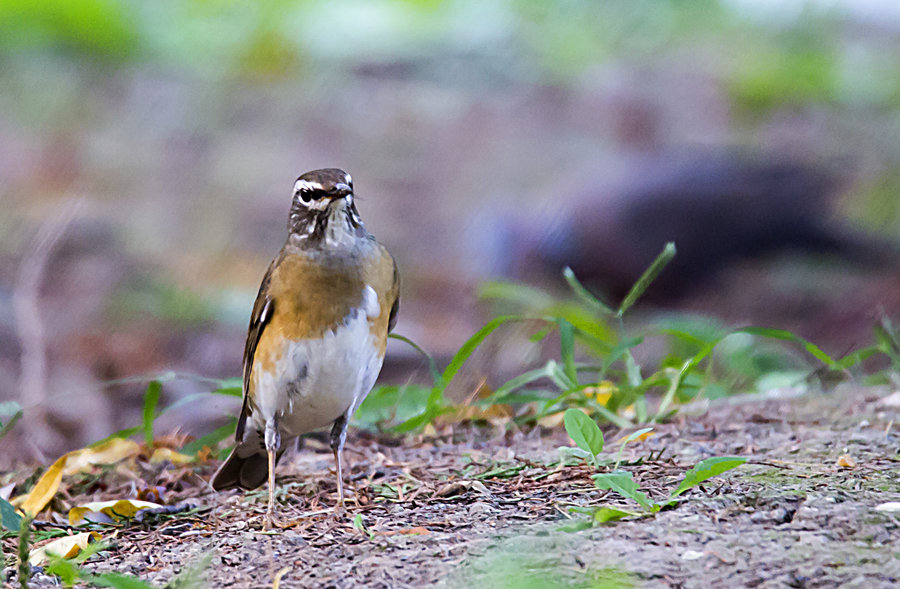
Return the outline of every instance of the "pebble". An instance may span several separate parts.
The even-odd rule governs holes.
[[[491,512],[493,508],[488,504],[484,502],[474,502],[469,506],[468,511],[469,515],[476,515],[487,514]]]
[[[681,559],[690,561],[699,559],[704,557],[706,553],[693,550],[687,550],[681,554]]]

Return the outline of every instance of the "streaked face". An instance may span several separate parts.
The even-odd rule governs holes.
[[[327,168],[307,172],[298,178],[294,186],[294,205],[317,211],[325,211],[331,204],[343,200],[347,206],[352,203],[353,190],[351,176],[342,170],[334,168]]]

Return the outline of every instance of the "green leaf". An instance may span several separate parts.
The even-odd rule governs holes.
[[[586,288],[579,282],[571,268],[567,267],[563,271],[564,278],[576,296],[593,310],[599,314],[615,315],[615,313],[612,309],[597,298]]]
[[[702,483],[710,478],[735,468],[745,463],[748,459],[741,457],[735,457],[725,456],[705,459],[686,472],[685,477],[679,485],[669,496],[673,499],[682,493]]]
[[[590,524],[597,525],[631,516],[638,516],[642,515],[641,513],[618,509],[606,506],[598,507],[571,507],[567,510],[571,513],[578,513],[590,516]],[[570,531],[578,531],[592,526],[578,526],[576,523],[576,528]]]
[[[647,495],[640,491],[637,485],[634,481],[630,472],[622,471],[614,471],[609,473],[597,474],[592,476],[597,487],[602,490],[608,489],[618,493],[627,498],[634,500],[646,511],[658,511],[659,507],[648,498]]]
[[[639,513],[616,509],[614,508],[604,506],[595,510],[592,516],[592,520],[595,525],[617,520],[626,517],[640,515]]]
[[[577,519],[573,523],[558,527],[559,531],[570,533],[578,532],[593,528],[592,521],[587,519]]]
[[[59,577],[65,587],[69,587],[73,586],[76,580],[81,576],[79,568],[75,563],[56,555],[52,555],[49,563],[45,565],[45,569],[48,574]]]
[[[662,271],[670,262],[674,257],[676,253],[676,248],[674,242],[668,242],[662,251],[653,262],[632,287],[620,305],[616,315],[620,317],[635,303]]]
[[[4,528],[13,532],[17,533],[19,532],[22,520],[22,516],[17,513],[13,505],[4,499],[0,498],[0,522]]]
[[[577,374],[574,355],[574,334],[573,325],[565,319],[559,318],[557,322],[559,326],[560,335],[561,357],[564,364],[565,374],[574,385],[578,384]]]
[[[154,380],[149,383],[144,396],[143,417],[143,429],[145,441],[148,447],[152,447],[154,440],[154,421],[156,417],[156,408],[158,404],[161,392],[162,386],[159,381]]]
[[[577,409],[572,408],[565,410],[564,417],[564,423],[566,431],[580,449],[591,453],[595,458],[603,449],[604,445],[604,441],[602,432],[595,422],[581,411]]]

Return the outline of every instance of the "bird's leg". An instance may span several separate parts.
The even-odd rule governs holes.
[[[273,418],[266,421],[265,438],[265,443],[268,460],[268,504],[264,528],[269,529],[275,524],[274,515],[275,479],[275,473],[276,453],[280,446],[280,433],[278,430],[276,420]]]
[[[330,435],[331,447],[335,457],[337,481],[338,499],[335,510],[343,509],[344,501],[342,461],[342,451],[346,438],[348,423],[349,412],[339,417],[334,423]]]

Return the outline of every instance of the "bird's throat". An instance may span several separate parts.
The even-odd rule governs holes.
[[[352,202],[348,203],[342,200],[336,202],[322,210],[316,210],[295,204],[292,208],[289,220],[289,238],[292,243],[300,247],[339,247],[343,244],[348,244],[366,235],[365,228]]]

